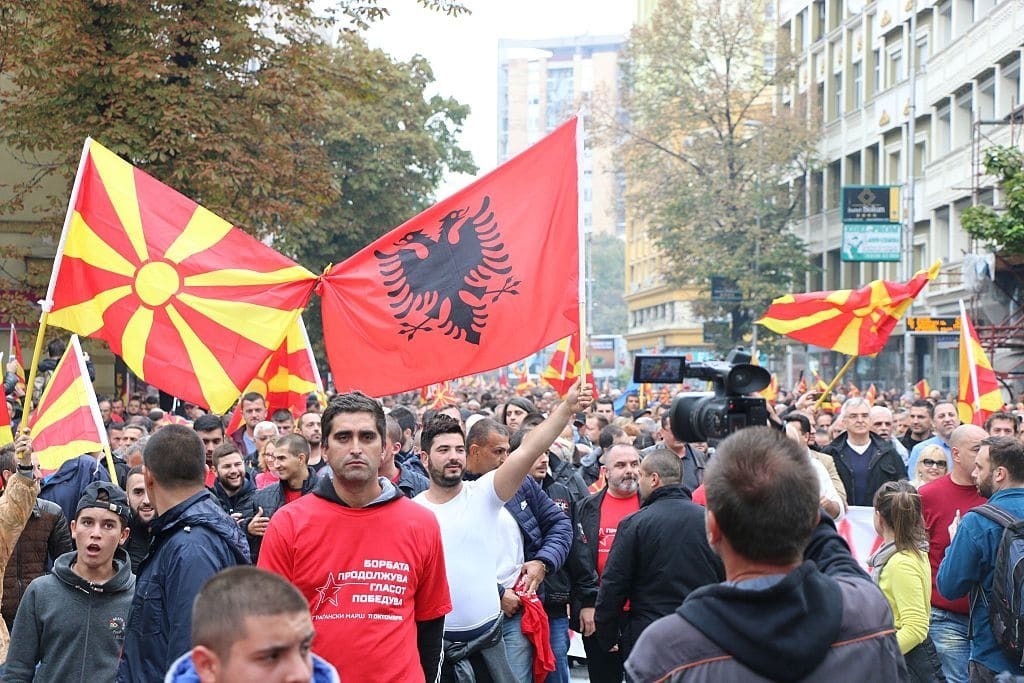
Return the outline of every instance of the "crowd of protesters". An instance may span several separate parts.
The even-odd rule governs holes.
[[[6,681],[357,681],[570,681],[569,638],[581,637],[589,680],[859,680],[985,681],[1024,671],[999,648],[986,610],[1002,526],[973,509],[989,500],[1014,517],[1024,515],[1024,451],[1013,412],[992,414],[985,426],[960,425],[956,404],[939,395],[920,398],[883,392],[874,402],[851,394],[818,406],[819,393],[779,394],[768,426],[747,428],[718,443],[685,443],[671,430],[670,391],[651,397],[574,387],[564,400],[543,387],[519,392],[498,385],[465,387],[441,398],[412,393],[375,400],[357,393],[309,399],[304,413],[269,409],[259,393],[241,396],[237,430],[192,404],[164,412],[155,394],[98,400],[112,449],[110,464],[102,454],[85,454],[44,475],[34,463],[29,435],[0,450],[0,568],[5,568],[0,650]],[[835,529],[852,506],[872,507],[881,543],[863,571]]]

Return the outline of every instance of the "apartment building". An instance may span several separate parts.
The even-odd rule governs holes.
[[[907,315],[926,317],[950,317],[958,314],[958,300],[963,297],[978,326],[988,331],[997,370],[1016,372],[1021,361],[1015,351],[1014,310],[1004,290],[1015,288],[1013,273],[969,238],[961,228],[960,215],[974,203],[999,205],[1001,198],[980,165],[985,148],[994,144],[1020,144],[1022,87],[1021,57],[1024,46],[1024,0],[779,0],[778,13],[780,43],[800,55],[797,79],[779,92],[781,106],[794,107],[821,118],[825,131],[819,147],[823,166],[805,178],[794,179],[805,189],[802,216],[792,228],[807,241],[817,272],[806,281],[807,291],[859,287],[873,279],[901,279],[941,258],[942,271]],[[842,222],[840,215],[841,187],[853,185],[895,185],[903,190],[903,245],[901,262],[846,262],[841,257]],[[851,379],[897,388],[925,376],[935,388],[956,391],[958,355],[956,334],[904,335],[902,324],[876,359],[859,359]],[[846,360],[824,350],[811,348],[806,361],[828,377]]]
[[[578,111],[583,111],[585,124],[592,107],[613,112],[618,105],[619,57],[626,38],[621,35],[583,35],[539,40],[500,40],[498,50],[498,162],[502,163],[536,142]],[[585,149],[582,205],[584,226],[587,232],[623,236],[625,227],[622,172],[616,168],[613,147],[596,144],[588,135]]]

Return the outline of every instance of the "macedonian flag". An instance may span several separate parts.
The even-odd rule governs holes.
[[[104,339],[138,377],[184,400],[221,412],[228,408],[283,340],[311,295],[316,276],[199,205],[131,165],[91,139],[87,141],[72,197],[72,204],[57,253],[47,298],[52,304],[49,322],[82,335]]]
[[[295,420],[306,412],[307,398],[310,394],[322,395],[324,390],[321,378],[301,315],[292,326],[282,344],[267,360],[260,369],[259,374],[250,381],[242,393],[256,392],[265,398],[268,416],[278,409],[288,409]],[[230,434],[243,424],[241,405],[237,405],[226,430]]]
[[[763,317],[756,322],[771,330],[802,342],[827,348],[849,355],[870,355],[880,352],[896,325],[925,285],[937,276],[941,262],[937,261],[927,270],[921,270],[909,281],[904,283],[876,280],[857,290],[839,290],[786,295],[775,299]]]
[[[90,452],[98,452],[108,448],[107,433],[103,426],[96,396],[90,381],[78,337],[72,334],[71,340],[52,374],[28,423],[31,430],[34,451],[43,470],[50,471],[58,469],[63,462]]]

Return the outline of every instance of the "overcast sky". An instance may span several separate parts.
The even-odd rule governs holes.
[[[413,0],[392,0],[387,3],[392,15],[374,26],[366,36],[370,44],[404,60],[417,53],[426,56],[434,71],[436,92],[470,105],[472,111],[464,127],[462,145],[470,150],[481,173],[489,172],[496,165],[497,128],[497,48],[499,39],[533,39],[581,35],[626,34],[631,26],[635,12],[635,3],[630,0],[463,0],[473,13],[455,18],[423,9]],[[438,192],[439,199],[469,183],[468,177],[450,177]]]

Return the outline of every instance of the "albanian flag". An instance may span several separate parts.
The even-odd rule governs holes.
[[[324,340],[335,385],[340,391],[358,389],[377,397],[494,369],[525,357],[579,329],[579,285],[577,120],[573,118],[541,141],[457,193],[416,216],[324,274],[322,292]]]
[[[765,315],[756,322],[771,330],[802,342],[827,348],[849,355],[871,355],[881,351],[897,323],[926,284],[937,276],[941,262],[936,261],[929,270],[919,271],[907,284],[877,280],[860,289],[816,292],[783,296],[774,300]]]
[[[52,304],[49,322],[84,336],[102,338],[137,376],[171,394],[219,413],[226,411],[272,353],[277,350],[313,291],[315,275],[123,160],[93,140],[88,140],[72,197],[72,205],[55,261],[47,298]]]

